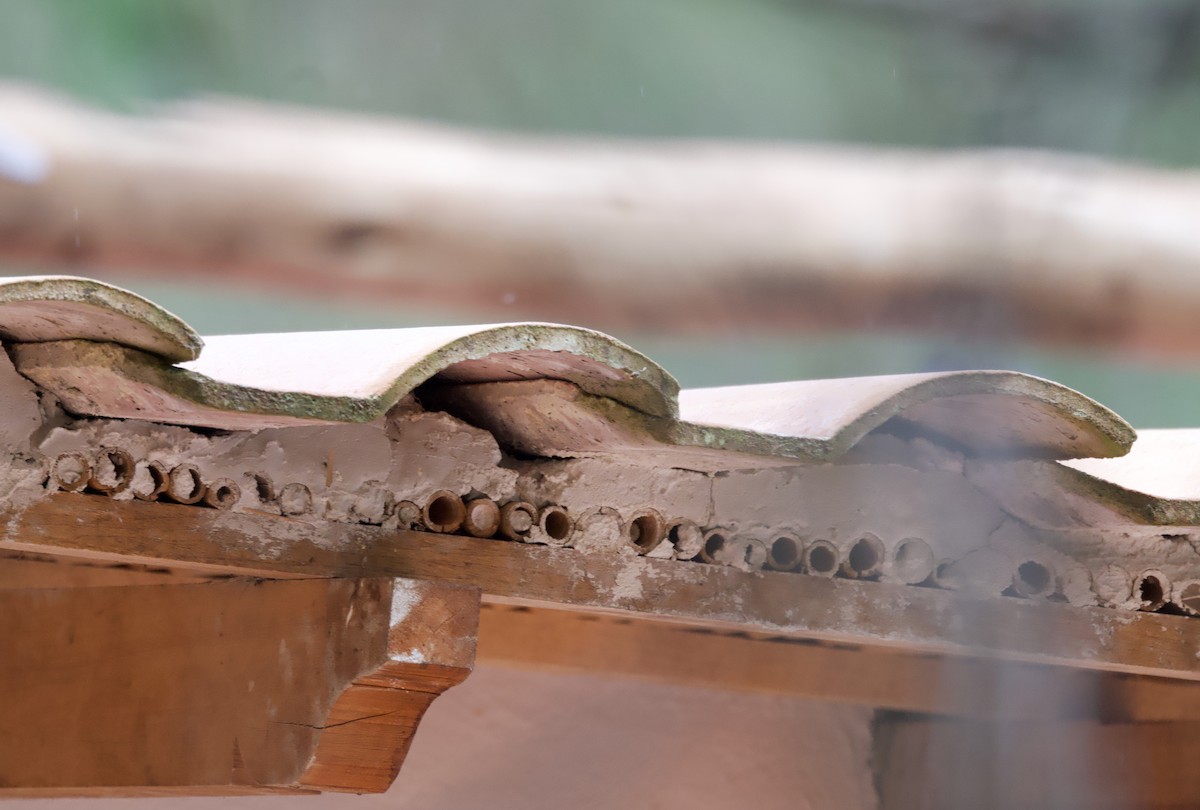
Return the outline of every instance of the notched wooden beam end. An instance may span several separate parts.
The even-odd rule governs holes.
[[[477,589],[393,578],[278,580],[236,579],[156,585],[106,583],[92,587],[54,586],[53,582],[0,587],[0,716],[8,733],[0,735],[0,796],[200,795],[328,790],[368,792],[385,791],[397,773],[422,714],[436,696],[468,675],[473,665],[480,596]]]
[[[329,711],[313,761],[298,783],[303,787],[321,790],[355,792],[384,792],[396,777],[423,713],[440,693],[464,680],[474,665],[480,610],[479,589],[397,578],[392,583],[386,655],[379,665],[360,674],[340,695]]]

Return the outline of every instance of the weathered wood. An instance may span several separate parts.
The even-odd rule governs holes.
[[[189,104],[148,119],[121,118],[9,86],[2,95],[10,181],[0,184],[0,255],[13,260],[144,272],[276,284],[291,291],[470,306],[493,317],[549,317],[610,329],[781,329],[909,327],[1179,352],[1200,346],[1195,324],[1200,243],[1190,238],[1200,202],[1197,176],[1056,155],[985,152],[952,154],[724,144],[548,143],[244,105]]]
[[[902,650],[687,626],[677,623],[520,606],[485,604],[481,613],[478,658],[481,663],[531,669],[614,675],[701,687],[781,694],[859,704],[897,711],[1008,722],[1068,718],[1096,718],[1110,722],[1200,720],[1200,684],[1187,681],[919,653]]]
[[[801,638],[812,638],[946,655],[991,658],[1193,680],[1200,680],[1195,664],[1200,647],[1200,625],[1187,617],[1140,613],[1003,598],[977,598],[933,589],[768,572],[751,573],[732,568],[414,532],[394,532],[367,526],[310,522],[173,505],[115,501],[101,497],[65,493],[51,496],[25,510],[6,515],[2,545],[18,550],[65,552],[138,562],[170,560],[177,566],[197,564],[211,569],[269,571],[312,576],[402,576],[476,586],[493,599],[510,599],[536,605],[623,612],[642,617]]]
[[[435,696],[467,675],[472,665],[479,592],[469,589],[390,579],[264,581],[241,578],[200,584],[0,589],[0,726],[0,796],[240,793],[325,790],[382,791],[391,783],[423,711]]]
[[[0,550],[0,590],[9,589],[64,588],[86,587],[201,583],[230,578],[226,572],[207,572],[174,568],[163,565],[135,565],[128,562],[74,558],[56,555],[14,552]]]
[[[1200,755],[1200,722],[1139,723],[1049,722],[993,724],[885,716],[877,725],[874,761],[881,810],[1036,810],[1179,810],[1200,806],[1200,771],[1194,766]]]

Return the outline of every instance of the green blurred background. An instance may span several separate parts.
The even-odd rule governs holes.
[[[1177,0],[767,0],[503,0],[353,0],[0,0],[0,78],[36,83],[92,104],[137,112],[153,102],[219,94],[516,132],[580,136],[761,139],[938,148],[991,147],[1056,149],[1177,167],[1200,163],[1200,2]],[[619,334],[660,361],[687,386],[963,367],[1009,367],[1051,377],[1096,397],[1141,426],[1200,425],[1200,363],[1179,360],[1170,365],[1091,352],[887,334],[764,336],[748,333],[706,338]],[[462,313],[315,301],[291,294],[125,279],[106,270],[104,277],[148,295],[207,333],[390,326],[475,320]]]

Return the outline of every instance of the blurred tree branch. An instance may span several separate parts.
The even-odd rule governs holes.
[[[692,331],[906,328],[1173,353],[1200,351],[1200,176],[1041,153],[1001,152],[928,153],[725,143],[552,141],[491,135],[226,102],[176,105],[144,118],[128,118],[81,107],[26,88],[0,88],[0,261],[95,272],[107,268],[281,286],[318,295],[453,304],[492,319],[536,317],[617,329]]]

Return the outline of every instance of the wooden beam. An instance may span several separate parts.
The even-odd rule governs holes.
[[[466,678],[474,664],[480,600],[478,589],[396,579],[387,611],[386,659],[361,671],[339,696],[325,720],[315,754],[298,783],[306,788],[359,793],[386,791],[396,777],[424,711],[437,696]]]
[[[11,589],[61,588],[202,583],[229,578],[230,574],[222,572],[205,572],[184,568],[175,568],[164,565],[145,565],[113,560],[90,559],[58,555],[0,550],[0,590]]]
[[[688,626],[676,623],[510,605],[485,604],[481,613],[478,658],[481,663],[522,668],[636,677],[670,684],[780,694],[859,704],[897,711],[1009,722],[1083,717],[1114,721],[1200,720],[1200,683],[1057,667],[915,653],[904,650]]]
[[[1088,608],[1010,598],[979,598],[933,589],[768,572],[746,572],[733,568],[415,532],[395,532],[368,526],[312,522],[175,505],[116,501],[102,497],[60,493],[5,516],[1,544],[15,550],[66,553],[136,562],[171,561],[172,565],[231,571],[272,571],[301,576],[402,576],[476,586],[492,599],[596,611],[620,611],[632,616],[797,638],[815,638],[864,646],[900,648],[915,652],[1113,671],[1200,681],[1195,663],[1200,652],[1200,624],[1186,617]]]
[[[2,88],[8,182],[0,183],[0,258],[23,265],[108,267],[154,275],[265,285],[327,297],[434,302],[506,319],[549,317],[601,328],[692,330],[910,328],[1180,353],[1200,347],[1193,316],[1200,296],[1200,246],[1187,235],[1200,213],[1200,180],[1193,174],[1119,165],[1061,155],[984,152],[950,154],[717,143],[553,143],[240,104],[187,104],[140,120],[87,109],[24,88]]]
[[[1200,806],[1200,771],[1194,766],[1200,755],[1200,722],[1141,723],[1049,722],[994,724],[886,716],[877,723],[873,758],[881,810],[958,810],[962,808],[1043,810],[1179,810]]]
[[[479,592],[415,581],[374,578],[267,581],[238,578],[199,584],[0,589],[0,727],[0,796],[184,795],[332,790],[379,793],[390,785],[425,708],[442,691],[465,678],[472,667]]]

